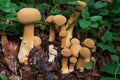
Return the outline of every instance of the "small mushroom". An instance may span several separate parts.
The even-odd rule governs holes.
[[[70,40],[72,37],[72,33],[76,23],[77,19],[80,15],[80,12],[81,10],[87,6],[88,5],[84,2],[78,1],[77,2],[80,6],[80,11],[79,11],[77,10],[74,12],[73,12],[71,16],[68,20],[65,26],[66,26],[67,33],[66,40],[66,45],[69,49],[70,44]]]
[[[94,47],[89,50],[93,53],[96,52],[96,46],[94,46]]]
[[[89,62],[90,60],[91,54],[90,50],[86,47],[82,47],[80,50],[80,54],[84,59],[85,57],[85,62]]]
[[[54,49],[54,45],[49,45],[49,57],[48,62],[54,62],[55,58],[56,57],[58,53],[57,50]]]
[[[77,61],[77,58],[73,56],[69,58],[69,63],[70,61],[69,66],[69,72],[75,71],[74,70],[74,68]]]
[[[34,36],[34,45],[35,47],[41,45],[41,38],[38,36]]]
[[[49,39],[50,43],[51,42],[55,41],[55,26],[53,22],[53,17],[55,16],[51,15],[47,17],[45,21],[45,22],[50,24]]]
[[[76,38],[73,38],[71,41],[70,52],[71,50],[72,56],[78,57],[79,55],[80,49],[83,47],[80,45],[80,41]]]
[[[67,48],[65,48],[61,50],[62,59],[61,64],[61,68],[62,74],[66,74],[69,73],[68,64],[68,59],[71,55],[71,51]]]
[[[89,59],[93,62],[97,61],[96,60],[94,56],[93,56]]]
[[[27,58],[31,49],[34,47],[34,23],[40,20],[41,19],[41,15],[39,11],[37,9],[33,8],[24,8],[20,10],[17,14],[17,18],[20,23],[24,24],[24,31],[21,44],[20,47],[19,53],[18,54],[18,58],[20,63],[27,63]],[[24,61],[20,59],[25,58],[23,57],[27,57],[24,59]],[[20,62],[21,61],[23,62]]]
[[[94,41],[90,38],[86,38],[83,42],[82,45],[86,47],[90,48],[90,49],[95,47],[95,45]]]
[[[66,31],[65,24],[67,20],[65,16],[59,14],[54,16],[53,21],[60,29],[59,35],[61,38],[61,48],[66,48],[66,38],[67,32]]]

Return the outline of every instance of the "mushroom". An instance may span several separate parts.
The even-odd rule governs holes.
[[[62,59],[61,64],[61,68],[62,74],[66,74],[69,73],[68,64],[68,59],[71,55],[71,51],[67,48],[65,48],[61,50]]]
[[[83,42],[82,45],[86,47],[90,48],[90,49],[95,47],[95,45],[94,41],[90,38],[86,38]]]
[[[38,36],[34,36],[34,45],[35,47],[41,45],[41,38]]]
[[[51,42],[55,41],[55,26],[53,22],[53,17],[55,16],[51,15],[47,17],[45,21],[45,22],[50,24],[50,28],[49,37],[49,41]]]
[[[61,48],[66,48],[66,38],[67,32],[66,31],[65,24],[67,20],[65,16],[58,14],[59,15],[55,15],[53,19],[53,21],[59,28],[60,26],[60,30],[59,35],[61,38]]]
[[[73,38],[71,41],[71,45],[70,50],[72,54],[72,56],[78,57],[79,55],[80,49],[83,47],[80,45],[80,41],[76,38]]]
[[[21,37],[22,41],[20,46],[19,55],[18,53],[18,58],[20,63],[27,63],[27,58],[31,49],[33,48],[34,42],[34,23],[40,20],[41,19],[41,15],[39,11],[37,9],[33,8],[24,8],[20,10],[17,14],[17,18],[20,23],[24,24],[24,31],[22,39]],[[24,61],[20,59],[25,58],[23,57],[27,57],[24,59]]]
[[[72,13],[72,14],[65,26],[66,26],[67,33],[66,40],[66,46],[69,47],[70,45],[70,40],[72,37],[72,33],[77,20],[77,19],[80,15],[80,11],[88,5],[84,2],[78,1],[77,2],[80,6],[81,7],[79,12],[77,9],[75,12]]]
[[[70,61],[69,66],[69,72],[75,71],[74,70],[74,68],[77,61],[77,58],[73,56],[69,58],[69,63]]]
[[[80,50],[80,54],[84,59],[85,57],[85,62],[89,62],[90,60],[91,54],[90,50],[86,47],[82,47]]]
[[[54,49],[54,45],[49,45],[49,57],[48,62],[54,62],[55,58],[56,57],[58,53],[57,50]]]
[[[80,70],[82,73],[85,67],[85,62],[89,62],[91,57],[91,53],[90,50],[86,47],[82,47],[80,50],[80,56],[78,57],[78,61],[76,65],[76,68]]]
[[[93,53],[96,52],[96,46],[94,46],[94,47],[89,50]]]
[[[94,56],[93,56],[89,59],[93,62],[97,61],[96,60]]]

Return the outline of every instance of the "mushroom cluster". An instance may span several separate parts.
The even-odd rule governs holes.
[[[61,70],[63,74],[64,74],[74,71],[76,69],[80,71],[81,72],[83,72],[85,68],[85,63],[88,62],[92,61],[93,63],[95,60],[96,59],[92,56],[92,52],[93,54],[96,50],[94,50],[94,52],[92,50],[93,48],[97,49],[94,47],[96,47],[94,41],[90,38],[86,38],[81,44],[79,40],[80,39],[74,38],[72,38],[70,42],[71,45],[70,48],[65,48],[61,50],[62,59],[61,64]]]

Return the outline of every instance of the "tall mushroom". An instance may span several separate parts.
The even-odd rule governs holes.
[[[51,42],[55,41],[55,26],[53,22],[53,17],[55,16],[51,15],[47,17],[45,21],[46,23],[50,24],[49,37],[49,41]]]
[[[66,45],[69,49],[70,44],[70,40],[72,37],[72,33],[76,23],[77,18],[80,16],[80,12],[81,10],[87,6],[87,4],[85,2],[77,1],[78,5],[79,3],[80,9],[79,8],[80,11],[77,10],[76,11],[72,13],[71,17],[69,18],[67,23],[66,24],[67,35],[66,38]]]
[[[27,61],[30,50],[33,48],[34,40],[34,23],[40,20],[41,19],[41,15],[39,11],[37,9],[33,8],[24,8],[20,10],[17,14],[17,18],[20,23],[24,24],[24,31],[21,44],[20,46],[19,55],[18,53],[18,58],[20,63],[24,63],[27,64]]]
[[[69,73],[68,64],[68,59],[71,55],[71,51],[67,48],[65,48],[61,50],[62,59],[61,64],[61,68],[62,74],[66,74]]]
[[[67,32],[66,31],[65,24],[67,20],[65,16],[58,14],[59,15],[55,15],[53,19],[53,21],[60,29],[59,35],[61,38],[61,46],[62,48],[66,48],[66,38]]]

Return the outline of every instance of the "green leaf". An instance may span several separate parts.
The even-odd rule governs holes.
[[[91,62],[85,62],[85,65],[86,69],[92,69],[93,67],[93,63]]]
[[[118,60],[119,62],[119,57],[116,55],[111,55],[112,60],[117,62]]]
[[[111,52],[115,52],[115,48],[113,44],[107,44],[99,43],[98,46],[99,47],[103,50],[107,50]]]
[[[9,7],[10,5],[10,0],[0,0],[0,6]]]
[[[64,4],[68,1],[66,0],[54,0],[52,1],[56,4]]]
[[[80,27],[84,29],[88,29],[90,27],[91,23],[91,22],[84,19],[80,19],[79,22]]]
[[[111,32],[110,31],[106,31],[102,37],[102,39],[101,37],[102,41],[107,42],[105,41],[110,41],[111,42],[113,37]]]
[[[54,15],[62,13],[61,12],[61,10],[56,8],[56,9],[53,10],[50,14]]]
[[[107,9],[103,9],[100,11],[100,15],[109,15],[109,10]]]
[[[100,78],[100,80],[120,80],[118,78],[106,77],[102,77],[104,78]]]
[[[88,19],[90,16],[89,12],[85,9],[83,9],[82,12],[82,16],[84,19]]]
[[[0,80],[8,80],[7,76],[3,75],[1,75],[0,78]]]
[[[96,23],[91,24],[91,27],[94,28],[98,28],[99,23],[96,22]]]
[[[97,10],[98,9],[105,7],[107,4],[107,2],[98,1],[97,3],[96,1],[94,6]]]
[[[120,74],[120,65],[118,64],[108,64],[103,68],[102,72],[106,72],[113,75],[116,73],[117,75]],[[117,72],[116,70],[117,68]]]
[[[94,21],[93,22],[102,20],[102,16],[92,16],[91,18],[90,16],[90,21]]]

